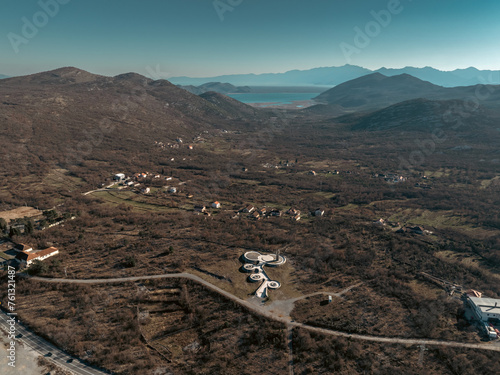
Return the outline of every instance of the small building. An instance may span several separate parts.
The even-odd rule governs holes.
[[[119,173],[114,175],[113,180],[117,181],[121,181],[125,179],[126,178],[125,174],[121,173]]]
[[[482,297],[482,293],[478,291],[471,289],[470,289],[466,291],[466,295],[469,297],[473,297],[480,298]]]
[[[194,210],[195,212],[199,212],[203,213],[206,212],[206,206],[202,205],[196,205],[194,206]]]
[[[21,243],[17,244],[14,247],[15,250],[23,252],[31,252],[33,250],[32,247]]]
[[[188,149],[191,150],[193,149],[193,145],[188,145]]]
[[[216,201],[212,203],[211,206],[212,208],[219,209],[221,206],[220,202]]]
[[[256,208],[252,205],[248,205],[241,210],[244,213],[250,213],[254,211],[255,209]]]
[[[149,194],[150,192],[150,188],[148,187],[144,187],[146,188],[142,188],[141,191],[143,194]]]
[[[472,308],[478,319],[484,322],[488,322],[490,320],[500,320],[500,299],[471,297],[467,297]]]
[[[50,257],[58,254],[59,250],[54,247],[50,247],[40,251],[34,252],[30,252],[22,251],[17,254],[15,258],[20,265],[28,267],[36,260],[42,261]]]
[[[279,217],[282,216],[282,212],[281,211],[277,209],[274,209],[270,211],[269,216]]]
[[[313,170],[312,170],[308,172],[308,175],[316,176],[317,173]]]
[[[267,207],[263,207],[259,209],[258,212],[261,216],[265,216],[265,214],[266,214],[268,210]]]
[[[260,220],[260,213],[259,215],[258,211],[253,211],[250,215],[251,218],[255,220]]]
[[[177,192],[177,188],[175,187],[169,187],[168,190],[169,193],[175,194]]]
[[[373,222],[372,224],[378,226],[384,226],[386,225],[386,221],[382,218],[378,219],[378,220]]]
[[[314,211],[313,210],[313,215],[316,216],[323,216],[325,211],[322,209],[319,208],[317,209]]]

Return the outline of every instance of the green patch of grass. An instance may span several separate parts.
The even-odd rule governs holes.
[[[336,208],[338,209],[336,210],[354,210],[359,208],[359,205],[354,204],[350,203],[348,205]]]
[[[170,211],[174,209],[165,206],[159,205],[143,202],[139,202],[133,199],[138,195],[130,191],[119,191],[115,192],[109,191],[99,191],[91,194],[102,199],[106,202],[112,204],[125,204],[130,206],[135,209],[142,211],[153,211],[157,212],[166,211]]]

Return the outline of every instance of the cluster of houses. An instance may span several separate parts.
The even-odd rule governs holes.
[[[407,179],[406,177],[395,173],[388,173],[386,174],[376,173],[372,175],[372,177],[377,178],[383,178],[386,182],[391,183],[397,183],[406,181]]]
[[[183,147],[183,140],[180,138],[179,137],[176,141],[176,143],[167,143],[156,141],[154,142],[155,146],[160,148],[163,149],[171,148],[174,149],[178,149],[182,147]],[[184,147],[191,150],[195,147],[191,144],[189,144]]]
[[[371,223],[375,226],[379,226],[382,227],[389,226],[396,229],[397,227],[396,233],[405,233],[423,235],[432,234],[433,232],[425,229],[421,226],[402,226],[400,222],[392,222],[381,218]]]
[[[9,264],[13,266],[17,265],[17,266],[21,268],[25,268],[31,266],[34,261],[42,261],[46,259],[55,255],[59,254],[59,250],[54,247],[49,247],[45,249],[41,250],[35,250],[30,246],[21,243],[17,244],[11,243],[4,243],[1,245],[7,245],[10,249],[3,252],[4,256],[0,258],[0,264]]]
[[[194,212],[197,214],[202,214],[206,216],[211,216],[211,214],[208,210],[207,206],[203,205],[195,205],[194,208]],[[220,202],[216,201],[212,202],[209,206],[215,209],[219,209],[222,207],[221,206]],[[191,196],[193,195],[189,196],[186,197],[190,198],[193,197]]]
[[[401,227],[401,226],[400,222],[392,222],[381,218],[371,223],[376,226],[387,226],[387,225],[393,228],[397,228]]]
[[[404,226],[397,230],[396,233],[408,233],[421,235],[432,234],[432,232],[428,230],[424,229],[424,227],[420,226]]]
[[[301,211],[292,207],[284,212],[278,209],[274,208],[263,207],[259,209],[250,204],[242,208],[236,212],[236,218],[240,213],[248,214],[248,217],[255,220],[259,220],[268,217],[280,217],[285,216],[289,217],[292,221],[299,221],[301,218]],[[325,211],[319,208],[311,212],[311,216],[323,216]]]
[[[126,187],[137,188],[143,194],[150,194],[151,188],[144,185],[145,179],[149,178],[158,179],[162,178],[162,175],[145,172],[139,172],[141,173],[136,173],[131,177],[127,177],[124,173],[119,173],[114,175],[113,180],[118,182],[122,186]],[[169,193],[174,194],[178,192],[177,188],[173,186],[165,186],[164,189]],[[171,181],[172,177],[168,176],[163,178],[167,181]]]

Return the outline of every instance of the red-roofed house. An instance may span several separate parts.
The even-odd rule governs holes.
[[[58,249],[54,247],[49,247],[49,248],[36,252],[31,252],[23,251],[19,252],[15,258],[19,264],[28,267],[36,260],[42,261],[49,257],[50,257],[59,253]]]

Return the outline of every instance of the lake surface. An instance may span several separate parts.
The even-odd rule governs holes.
[[[281,105],[292,104],[295,102],[299,102],[308,101],[317,96],[322,92],[320,91],[314,93],[309,92],[301,93],[252,93],[230,94],[227,95],[241,102],[249,104],[260,103],[266,103],[269,105]],[[301,104],[297,104],[298,108]]]

